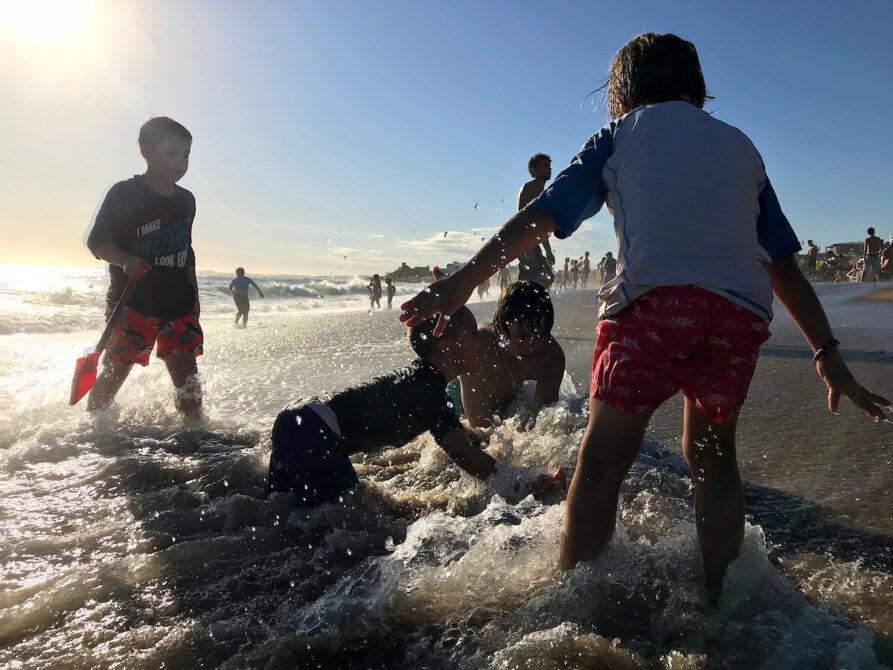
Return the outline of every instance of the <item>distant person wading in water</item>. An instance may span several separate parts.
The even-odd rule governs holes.
[[[373,307],[381,308],[380,302],[382,291],[380,276],[378,274],[374,274],[368,286],[370,297],[370,309]]]
[[[238,325],[240,317],[243,319],[242,328],[246,327],[250,304],[248,293],[250,287],[254,287],[263,300],[264,294],[255,282],[250,278],[246,276],[244,268],[240,267],[236,269],[236,277],[229,283],[229,289],[233,296],[237,311],[234,324]]]

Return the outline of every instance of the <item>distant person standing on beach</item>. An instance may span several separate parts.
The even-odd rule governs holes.
[[[569,276],[569,268],[570,258],[566,257],[564,260],[563,271],[561,272],[559,288],[566,289]]]
[[[498,278],[500,293],[511,283],[509,265],[499,269]]]
[[[380,302],[382,291],[380,276],[378,274],[374,274],[368,286],[370,295],[370,309],[373,307],[381,308]]]
[[[581,283],[581,289],[586,289],[587,281],[591,271],[590,260],[590,252],[586,251],[582,260]]]
[[[396,288],[392,281],[391,277],[386,277],[387,299],[387,303],[388,309],[392,309],[392,301],[394,296],[396,292]]]
[[[868,236],[865,240],[864,249],[864,267],[861,279],[862,282],[872,281],[876,282],[879,281],[878,274],[881,268],[881,254],[883,250],[883,241],[875,235],[875,229],[871,227],[867,229]]]
[[[519,269],[518,280],[530,280],[535,281],[548,289],[555,278],[551,267],[556,262],[547,236],[542,243],[545,255],[538,245],[527,251],[519,257]],[[537,153],[528,161],[528,170],[532,179],[524,184],[519,192],[517,205],[519,211],[542,193],[546,183],[551,177],[551,158],[545,154]]]
[[[613,537],[621,486],[637,455],[653,411],[681,389],[685,397],[683,451],[693,475],[696,524],[707,587],[718,591],[728,565],[739,553],[744,534],[744,497],[735,452],[736,423],[756,365],[760,346],[769,337],[773,292],[799,327],[814,354],[815,367],[828,389],[828,410],[836,411],[841,394],[879,421],[889,401],[864,389],[848,370],[818,297],[795,260],[801,246],[778,202],[757,150],[745,134],[703,111],[707,92],[695,45],[672,34],[649,33],[636,37],[622,47],[611,63],[606,95],[611,121],[585,143],[579,154],[540,197],[512,218],[458,272],[434,284],[403,305],[402,319],[410,326],[439,313],[438,333],[447,323],[444,317],[462,307],[476,284],[508,260],[539,243],[550,233],[565,239],[608,203],[613,203],[621,272],[613,284],[602,289],[591,383],[589,421],[568,496],[559,567],[566,570],[601,553]],[[715,222],[722,221],[722,234],[718,236]]]
[[[490,277],[477,286],[477,292],[481,302],[486,294],[489,298]]]
[[[808,240],[808,246],[806,258],[807,262],[807,269],[810,273],[814,273],[816,269],[818,257],[818,247],[814,244],[813,240]]]
[[[883,251],[881,255],[881,270],[886,273],[893,271],[893,237],[890,237],[887,246]]]
[[[229,289],[233,296],[237,311],[234,324],[238,325],[240,317],[243,319],[242,327],[247,327],[247,320],[250,307],[249,294],[249,287],[253,286],[259,294],[260,298],[264,298],[264,294],[255,282],[250,278],[246,276],[244,268],[240,267],[236,269],[236,277],[229,283]]]
[[[613,257],[612,252],[606,252],[603,262],[604,275],[603,284],[612,281],[616,276],[616,271],[617,261]]]
[[[110,284],[106,298],[108,315],[119,300],[130,280],[145,273],[139,280],[106,346],[102,370],[88,398],[88,411],[104,410],[111,404],[135,364],[148,365],[152,349],[157,346],[157,356],[163,360],[177,392],[176,407],[189,420],[201,419],[202,395],[195,358],[203,353],[203,335],[199,320],[200,307],[191,234],[195,210],[195,198],[191,192],[177,185],[188,169],[192,136],[183,125],[167,117],[154,117],[140,127],[138,139],[140,152],[146,163],[146,173],[115,184],[107,193],[88,234],[86,245],[95,256],[109,263]]]

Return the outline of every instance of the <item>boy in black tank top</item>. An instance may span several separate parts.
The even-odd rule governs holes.
[[[412,328],[409,333],[409,343],[419,358],[404,368],[334,394],[330,399],[297,403],[280,412],[274,424],[267,492],[279,491],[294,492],[298,504],[311,506],[336,501],[341,494],[357,486],[358,480],[348,456],[359,451],[372,451],[386,446],[399,447],[428,430],[435,440],[463,470],[483,480],[496,471],[496,459],[472,443],[455,413],[446,391],[447,382],[477,366],[477,323],[470,311],[464,307],[455,314],[441,337],[432,336],[437,319],[431,319]],[[559,489],[562,474],[557,476],[542,475],[533,488],[540,496]]]

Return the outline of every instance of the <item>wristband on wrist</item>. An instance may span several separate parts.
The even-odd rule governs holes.
[[[839,340],[833,338],[822,345],[814,352],[813,361],[816,362],[820,360],[824,354],[833,349],[836,349],[840,344]]]

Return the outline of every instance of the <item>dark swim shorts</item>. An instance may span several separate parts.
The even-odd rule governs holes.
[[[203,334],[197,313],[192,312],[181,318],[170,320],[144,316],[128,307],[124,311],[114,328],[105,350],[105,361],[115,366],[130,365],[136,363],[144,366],[148,364],[153,346],[157,343],[157,356],[162,359],[171,354],[190,354],[197,356],[202,355],[203,343]]]
[[[250,302],[248,296],[243,294],[234,294],[234,299],[235,305],[239,313],[248,313],[250,308]]]
[[[272,447],[266,491],[268,495],[275,491],[295,493],[299,505],[315,506],[337,501],[340,495],[356,487],[359,481],[340,438],[324,420],[309,406],[302,403],[296,403],[285,408],[277,417],[272,430]]]

